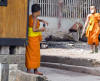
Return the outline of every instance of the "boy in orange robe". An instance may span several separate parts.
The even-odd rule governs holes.
[[[82,37],[85,31],[85,28],[86,28],[86,36],[88,40],[88,44],[91,45],[92,52],[91,53],[98,53],[98,45],[99,45],[99,39],[98,38],[99,37],[99,33],[100,33],[100,25],[99,25],[99,21],[100,21],[100,13],[96,13],[96,9],[95,6],[90,6],[90,12],[92,13],[88,15],[87,18],[86,22],[85,22],[85,26],[84,25],[83,32],[82,32]],[[87,27],[87,28],[86,28]]]
[[[48,24],[46,21],[40,20],[36,17],[40,16],[40,5],[36,4],[35,4],[33,5],[32,6],[32,15],[29,16],[29,21],[28,36],[28,45],[26,47],[26,61],[25,65],[26,63],[27,72],[29,73],[33,73],[32,70],[33,72],[34,70],[34,74],[43,75],[42,73],[38,71],[38,69],[40,66],[40,43],[42,39],[42,35],[41,32],[44,32],[46,30],[45,27],[40,28],[40,22],[43,22],[45,24],[43,25]]]

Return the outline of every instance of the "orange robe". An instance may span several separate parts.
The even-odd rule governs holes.
[[[42,39],[42,37],[41,32],[33,32],[33,21],[34,21],[32,17],[32,15],[30,15],[29,18],[29,24],[28,37],[28,45],[26,47],[26,65],[27,69],[38,69],[36,68],[40,67],[40,43]],[[35,27],[39,28],[40,27],[40,23],[38,19],[37,24],[37,26]]]
[[[95,44],[97,47],[99,44],[99,39],[98,39],[100,31],[100,27],[99,23],[100,19],[100,14],[98,13],[94,13],[96,14],[92,14],[89,18],[89,22],[88,26],[86,30],[86,36],[88,40],[88,44],[91,45]]]

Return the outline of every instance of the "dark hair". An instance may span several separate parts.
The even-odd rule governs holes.
[[[39,4],[33,4],[31,8],[32,13],[39,11],[41,10],[39,9],[41,9]]]

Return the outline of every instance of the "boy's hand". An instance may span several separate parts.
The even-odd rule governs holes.
[[[39,29],[41,30],[39,31],[43,32],[47,29],[44,27],[43,27]]]
[[[48,27],[48,22],[43,20],[43,23],[47,25]]]

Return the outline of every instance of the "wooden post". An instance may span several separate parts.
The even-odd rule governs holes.
[[[1,81],[8,81],[9,71],[9,64],[2,64],[1,67],[2,65],[1,71],[2,69],[1,73],[2,71],[1,76]]]

